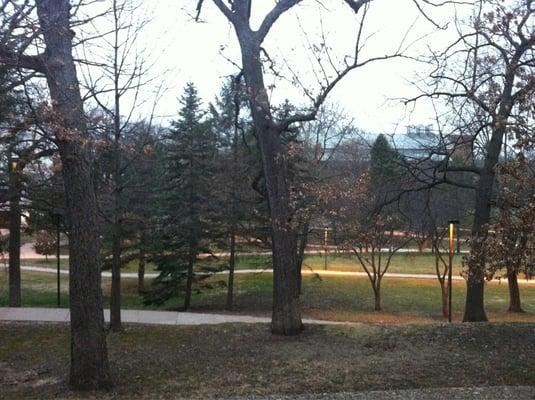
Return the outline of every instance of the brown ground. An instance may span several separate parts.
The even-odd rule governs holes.
[[[68,369],[68,329],[66,325],[0,323],[0,397],[7,399],[32,398],[63,398],[70,399],[93,398],[105,399],[194,398],[199,399],[254,395],[319,393],[414,388],[510,385],[535,385],[535,345],[535,324],[461,324],[318,326],[309,326],[301,336],[292,338],[271,336],[266,325],[229,325],[194,327],[170,327],[142,326],[128,327],[124,333],[109,335],[110,359],[116,384],[114,392],[77,394],[69,391],[64,382]]]

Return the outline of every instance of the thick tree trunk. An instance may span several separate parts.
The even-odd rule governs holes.
[[[463,322],[479,322],[488,320],[484,308],[484,280],[480,280],[468,278],[467,283],[467,294],[465,306],[465,313],[463,318]]]
[[[18,170],[10,171],[10,188],[11,194],[10,198],[9,219],[9,303],[9,307],[21,307],[21,272],[20,268],[21,222],[20,191],[20,178]]]
[[[513,105],[512,91],[515,80],[515,68],[507,68],[505,75],[505,82],[498,111],[494,121],[491,138],[486,147],[486,153],[483,165],[480,171],[479,180],[476,190],[472,236],[471,261],[468,265],[469,270],[467,282],[467,294],[463,322],[488,321],[484,308],[484,289],[485,255],[483,251],[481,242],[485,240],[487,233],[487,228],[490,218],[495,177],[495,169],[499,159],[508,120]],[[512,65],[516,63],[511,60]]]
[[[273,303],[271,328],[273,333],[284,335],[294,335],[300,333],[303,328],[300,311],[299,298],[299,273],[297,254],[297,234],[291,209],[290,186],[287,163],[280,137],[281,133],[273,121],[268,98],[263,79],[260,51],[260,45],[251,31],[246,28],[242,30],[237,29],[242,55],[242,63],[244,76],[250,98],[250,106],[257,138],[262,157],[263,168],[266,184],[271,221],[271,225],[273,264]]]
[[[520,313],[524,312],[521,306],[521,300],[520,295],[517,275],[516,271],[512,269],[508,269],[507,276],[508,281],[509,297],[510,302],[508,312]]]
[[[73,388],[87,390],[107,388],[111,386],[102,303],[101,284],[101,270],[99,260],[99,242],[97,220],[97,207],[91,174],[90,146],[76,72],[72,54],[72,35],[69,24],[70,12],[69,0],[36,0],[37,11],[46,49],[43,60],[54,111],[49,122],[54,129],[61,157],[68,214],[70,223],[69,254],[70,282],[69,286],[71,327],[71,352],[70,383]]]

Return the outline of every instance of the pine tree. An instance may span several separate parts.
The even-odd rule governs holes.
[[[374,208],[382,208],[386,202],[392,198],[400,188],[401,174],[401,157],[398,152],[393,149],[384,135],[380,134],[373,144],[370,153],[370,193],[373,198],[373,204]]]
[[[194,84],[188,83],[180,100],[181,107],[178,119],[172,123],[172,128],[162,149],[163,157],[160,186],[158,190],[161,194],[158,199],[159,207],[154,235],[152,241],[152,258],[160,273],[154,282],[152,290],[147,294],[146,301],[158,304],[177,296],[184,296],[184,310],[190,307],[193,284],[204,279],[207,275],[196,276],[194,272],[199,253],[210,253],[210,247],[218,233],[216,224],[211,223],[214,219],[213,195],[211,191],[214,175],[214,159],[217,153],[216,138],[205,119],[205,114],[202,109],[201,102]]]

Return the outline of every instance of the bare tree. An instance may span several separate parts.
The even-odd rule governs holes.
[[[61,157],[70,225],[69,257],[70,267],[71,363],[70,370],[70,384],[76,389],[97,389],[111,386],[102,306],[101,281],[99,258],[99,244],[97,224],[97,207],[91,174],[91,146],[72,51],[73,32],[70,25],[71,9],[69,0],[37,0],[35,4],[39,29],[30,31],[29,36],[13,40],[13,30],[27,27],[26,23],[34,8],[28,1],[3,1],[4,12],[10,12],[12,16],[2,28],[3,39],[0,48],[0,63],[15,68],[21,68],[35,71],[46,78],[52,102],[45,123],[55,134],[55,138]],[[41,33],[44,49],[37,55],[24,54],[37,36],[35,32]],[[25,18],[19,20],[21,13]]]
[[[85,33],[89,40],[81,40],[86,68],[83,75],[88,93],[85,100],[93,99],[112,122],[112,144],[113,151],[112,164],[111,214],[109,221],[112,227],[112,261],[111,266],[112,276],[110,302],[110,328],[114,331],[122,330],[121,317],[121,262],[124,212],[122,196],[125,186],[123,179],[124,170],[127,166],[122,157],[122,140],[123,132],[130,122],[133,114],[140,102],[140,90],[149,83],[147,57],[138,45],[138,38],[148,21],[145,16],[141,17],[138,10],[142,9],[141,1],[133,0],[112,0],[110,7],[100,18],[91,21],[92,28]],[[126,112],[125,116],[121,115],[124,111],[122,106],[125,95],[134,99],[133,104]],[[108,105],[110,97],[112,105]],[[94,53],[91,47],[96,47]]]
[[[368,277],[370,281],[374,295],[374,307],[375,311],[382,311],[381,290],[382,279],[389,269],[394,254],[411,240],[410,236],[400,237],[394,229],[394,225],[391,217],[384,217],[380,215],[374,215],[365,223],[356,225],[352,223],[352,227],[346,234],[346,245],[358,260]],[[360,250],[363,247],[369,250],[365,253]]]
[[[281,16],[298,5],[302,0],[283,0],[276,2],[273,8],[266,14],[257,30],[251,29],[251,14],[252,0],[234,0],[227,3],[222,0],[212,0],[220,12],[232,25],[236,33],[241,52],[241,68],[249,98],[251,113],[261,154],[271,220],[271,230],[273,254],[273,289],[272,332],[285,335],[293,335],[301,332],[302,326],[299,298],[300,267],[298,254],[300,222],[295,218],[296,194],[292,189],[285,138],[294,123],[314,120],[319,109],[335,86],[351,71],[375,61],[400,56],[403,49],[399,48],[389,55],[363,59],[360,52],[364,43],[363,30],[367,12],[372,0],[344,0],[359,19],[354,54],[345,57],[340,66],[328,65],[333,59],[322,54],[314,54],[325,69],[332,71],[332,75],[325,73],[321,79],[319,92],[315,95],[300,84],[312,104],[305,112],[296,112],[278,120],[274,116],[265,80],[264,72],[269,66],[269,57],[262,45],[272,28]],[[197,6],[198,16],[204,2],[200,0]],[[295,82],[300,82],[298,76],[294,74]]]
[[[475,189],[474,215],[472,227],[471,254],[468,260],[467,294],[463,321],[487,321],[484,306],[484,284],[486,269],[486,259],[483,245],[487,237],[492,208],[495,201],[495,170],[501,155],[506,135],[525,126],[525,105],[533,94],[535,87],[535,65],[533,54],[535,47],[535,35],[534,24],[535,8],[532,0],[505,2],[494,0],[481,0],[476,2],[473,15],[467,27],[458,19],[456,23],[458,38],[442,52],[432,54],[430,62],[436,67],[430,75],[430,85],[419,98],[443,98],[452,112],[445,116],[451,129],[446,142],[449,147],[445,160],[435,172],[435,182],[455,184]],[[467,147],[470,157],[464,165],[451,165],[452,154],[463,152]],[[468,184],[455,182],[455,173],[459,172],[471,173],[474,177]]]

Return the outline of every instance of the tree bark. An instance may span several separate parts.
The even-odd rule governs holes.
[[[488,320],[484,309],[484,288],[485,256],[481,249],[481,241],[486,239],[490,217],[495,177],[495,168],[498,163],[508,120],[513,104],[512,92],[515,79],[515,67],[521,54],[517,51],[508,65],[505,75],[504,87],[501,96],[501,101],[497,112],[494,118],[491,138],[486,148],[486,153],[483,165],[480,171],[480,176],[476,191],[472,235],[473,243],[471,251],[474,256],[468,265],[467,294],[463,322],[476,322]]]
[[[517,273],[514,269],[508,269],[507,274],[509,294],[509,299],[510,299],[508,312],[520,313],[524,312],[521,306],[521,301],[518,282]]]
[[[308,240],[309,223],[308,219],[303,225],[301,231],[300,229],[300,234],[298,248],[298,257],[297,261],[298,265],[298,280],[299,296],[302,292],[302,265],[304,260],[304,256]]]
[[[257,36],[246,26],[236,28],[241,49],[243,72],[250,99],[250,106],[256,134],[260,148],[267,191],[271,222],[273,273],[273,302],[271,331],[276,334],[287,335],[299,334],[303,328],[301,317],[299,299],[299,273],[297,254],[297,235],[290,204],[290,183],[288,173],[288,167],[280,137],[281,133],[273,121],[268,97],[263,78],[260,50],[260,42]]]
[[[143,237],[142,237],[140,245],[139,253],[138,270],[138,293],[141,294],[144,292],[145,288],[144,280],[145,270],[146,260],[146,256]]]
[[[115,332],[118,332],[122,330],[121,314],[121,242],[120,223],[117,217],[119,215],[115,214],[113,225],[112,242],[112,259],[110,305],[110,329]],[[116,201],[116,208],[118,200],[116,196],[115,203]]]
[[[449,317],[448,296],[448,285],[443,279],[441,282],[440,280],[441,293],[442,307],[442,311],[443,317],[447,319]]]
[[[110,388],[111,382],[107,351],[101,289],[101,271],[99,259],[99,244],[97,220],[97,205],[91,173],[91,156],[84,112],[72,52],[72,32],[69,25],[70,13],[70,5],[68,0],[36,0],[37,12],[46,48],[43,61],[53,106],[53,113],[50,123],[55,132],[56,140],[61,157],[67,207],[70,223],[69,258],[70,280],[69,284],[71,331],[71,348],[70,385],[76,389],[88,390]]]
[[[229,271],[228,283],[227,294],[227,302],[226,307],[230,312],[233,308],[233,296],[234,282],[235,262],[236,236],[235,229],[234,225],[231,229],[230,246]]]
[[[121,151],[120,147],[121,135],[120,108],[120,91],[119,82],[120,76],[118,63],[119,61],[119,49],[121,45],[119,42],[119,18],[117,2],[113,0],[114,34],[114,43],[113,47],[114,51],[113,65],[114,79],[114,137],[113,178],[113,216],[112,239],[112,275],[110,305],[110,330],[117,332],[122,330],[121,313],[121,256],[122,220],[121,197],[122,186],[121,171]]]
[[[378,284],[374,286],[374,310],[377,311],[382,311],[381,297],[380,286],[380,281]]]
[[[184,311],[186,311],[190,308],[192,291],[193,277],[193,270],[195,259],[195,254],[193,250],[195,244],[190,244],[190,252],[188,264],[187,275],[186,287],[184,301]]]
[[[14,168],[9,174],[11,197],[10,196],[9,218],[9,303],[9,307],[21,307],[21,272],[20,268],[21,222],[20,191],[20,177],[18,168]]]

